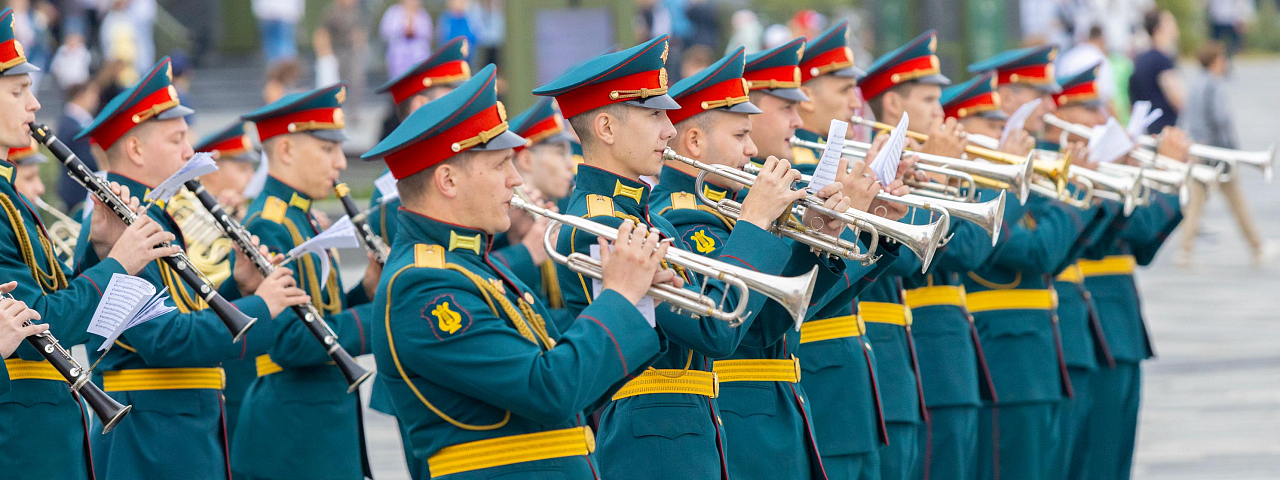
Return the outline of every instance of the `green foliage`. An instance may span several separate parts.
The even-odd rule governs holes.
[[[1208,38],[1208,26],[1203,5],[1199,0],[1156,0],[1157,8],[1169,10],[1177,20],[1180,32],[1179,50],[1182,55],[1194,55],[1196,51]]]
[[[1274,1],[1261,1],[1258,6],[1257,15],[1254,23],[1248,30],[1244,38],[1246,48],[1261,50],[1267,52],[1280,52],[1280,27],[1280,11]]]

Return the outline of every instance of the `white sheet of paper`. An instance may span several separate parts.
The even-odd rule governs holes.
[[[1101,163],[1111,163],[1127,154],[1134,148],[1135,144],[1125,129],[1121,127],[1116,119],[1112,116],[1105,124],[1093,127],[1088,144],[1090,160]]]
[[[341,219],[333,223],[329,228],[287,252],[287,256],[298,258],[308,253],[315,254],[319,257],[321,268],[320,282],[324,282],[328,275],[330,267],[329,256],[327,250],[331,248],[356,248],[360,246],[360,242],[356,234],[356,230],[349,217],[344,215]]]
[[[117,273],[112,276],[87,329],[88,333],[100,336],[105,339],[98,352],[109,348],[120,335],[128,329],[176,309],[165,304],[167,289],[157,293],[153,285],[145,279],[129,275]]]
[[[1024,104],[1016,110],[1014,114],[1009,117],[1001,134],[999,144],[1004,145],[1010,134],[1014,131],[1024,129],[1026,121],[1041,103],[1044,99],[1038,98],[1030,102]]]
[[[386,203],[399,197],[397,181],[390,171],[389,171],[377,178],[374,182],[375,187],[382,195],[379,200],[380,203]]]
[[[1129,122],[1126,128],[1127,133],[1132,137],[1136,138],[1147,133],[1147,128],[1155,121],[1161,117],[1163,113],[1162,109],[1151,109],[1152,105],[1150,101],[1137,101],[1133,105]]]
[[[809,193],[815,193],[835,181],[849,124],[840,120],[833,119],[830,124],[825,148],[808,185]]]
[[[656,327],[655,300],[651,297],[645,296],[635,305],[645,319],[651,327]],[[603,282],[597,279],[593,279],[593,296],[599,295],[603,289]],[[590,255],[593,259],[599,260],[599,244],[589,245]]]
[[[246,198],[256,198],[262,191],[269,173],[269,163],[264,150],[260,156],[260,163],[254,174],[244,188],[243,195]]]
[[[880,182],[882,186],[891,184],[896,178],[898,169],[905,144],[907,127],[909,123],[909,115],[904,112],[897,126],[892,130],[888,141],[873,160],[869,166]]]
[[[182,188],[187,181],[218,170],[218,166],[209,152],[198,152],[193,156],[176,172],[162,182],[145,196],[145,200],[152,200],[167,201]]]

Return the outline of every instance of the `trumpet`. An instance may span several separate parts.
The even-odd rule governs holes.
[[[1216,167],[1200,164],[1189,164],[1181,162],[1160,154],[1156,150],[1142,149],[1135,149],[1130,152],[1130,156],[1146,166],[1163,170],[1169,170],[1204,183],[1211,183],[1220,181],[1225,169],[1221,163]],[[1046,123],[1061,129],[1068,134],[1077,136],[1087,140],[1091,138],[1092,130],[1086,126],[1069,122],[1051,114],[1045,114],[1043,118]]]
[[[867,265],[875,262],[879,239],[878,228],[860,221],[855,228],[869,232],[870,240],[867,251],[863,253],[857,243],[824,233],[808,227],[788,216],[783,217],[772,226],[771,231],[776,234],[810,246],[813,251],[825,255],[833,255]],[[706,164],[690,158],[679,155],[670,149],[666,149],[663,155],[664,161],[678,161],[701,170],[695,185],[696,194],[701,202],[716,209],[721,214],[736,220],[740,217],[742,204],[734,200],[726,199],[714,201],[704,195],[703,185],[707,174],[714,174],[748,187],[753,185],[758,171],[750,172],[716,164]]]
[[[1107,172],[1078,167],[1071,170],[1071,179],[1089,185],[1093,196],[1104,199],[1118,202],[1123,205],[1123,214],[1128,217],[1137,206],[1146,205],[1149,198],[1149,191],[1145,189],[1144,177],[1146,170],[1139,168],[1124,172],[1114,171]],[[1042,158],[1056,158],[1061,155],[1057,152],[1042,150],[1037,150],[1033,153]]]
[[[967,195],[957,194],[939,198],[960,201],[969,201],[973,199],[972,186],[976,184],[999,190],[1011,190],[1024,205],[1031,188],[1034,164],[1028,161],[1012,165],[988,163],[917,152],[911,152],[919,161],[917,169],[970,180],[968,184],[971,193]],[[853,158],[864,158],[871,145],[863,142],[847,141],[841,154]],[[806,148],[823,149],[825,145],[792,137],[790,141],[792,145]],[[912,186],[923,190],[928,189],[963,189],[963,182],[961,186],[936,187],[926,184]],[[925,195],[925,191],[915,193]],[[955,174],[963,174],[968,177]]]
[[[38,208],[44,213],[54,218],[56,220],[47,226],[46,230],[50,241],[57,256],[69,267],[73,267],[75,249],[80,231],[80,223],[75,221],[71,217],[48,204],[39,197],[34,197],[33,199]]]
[[[965,147],[965,152],[976,157],[995,161],[1006,164],[1017,164],[1022,162],[1023,158],[1019,156],[984,147],[974,143],[971,143]],[[874,121],[856,115],[851,118],[852,123],[872,128],[878,130],[893,130],[896,126]],[[907,137],[923,142],[928,141],[929,135],[907,130],[906,135]]]
[[[710,278],[715,278],[738,291],[740,300],[733,311],[721,309],[724,299],[718,302],[704,294],[664,284],[651,286],[647,295],[669,304],[677,313],[686,311],[697,317],[710,317],[728,322],[732,328],[741,325],[746,314],[747,300],[751,290],[758,292],[782,305],[793,318],[799,321],[805,317],[816,284],[817,266],[813,267],[808,273],[790,278],[765,274],[673,248],[667,251],[667,261]],[[551,258],[575,272],[594,279],[603,279],[603,267],[600,261],[578,252],[563,255],[557,251],[551,240],[553,234],[560,224],[567,225],[612,242],[617,240],[618,229],[588,219],[555,212],[535,204],[521,188],[516,188],[510,205],[551,220],[543,240],[544,247]]]
[[[131,410],[131,406],[122,405],[108,395],[95,384],[90,381],[91,374],[80,366],[69,351],[61,345],[51,333],[46,331],[24,339],[30,344],[60,373],[74,393],[85,399],[103,425],[103,434],[109,433]],[[14,299],[9,293],[0,293],[0,299]],[[29,321],[23,325],[30,325]]]
[[[922,271],[926,271],[939,246],[943,243],[949,227],[950,214],[936,207],[925,207],[922,202],[921,208],[928,208],[939,214],[939,218],[926,225],[916,225],[895,221],[853,208],[842,212],[826,208],[822,199],[812,194],[808,195],[797,203],[804,209],[812,209],[829,217],[837,219],[856,230],[866,230],[872,233],[872,239],[867,256],[873,254],[881,235],[898,242],[918,256],[922,261]],[[721,166],[710,166],[678,155],[668,149],[669,155],[664,153],[664,158],[676,159],[704,170],[700,175],[696,189],[701,192],[701,181],[708,168],[715,170],[728,170],[731,175],[742,176],[747,182],[739,182],[749,186],[759,172],[759,167],[748,163],[738,174],[733,174],[734,169]],[[876,257],[872,256],[869,261],[863,261],[864,265],[875,261]],[[715,206],[720,205],[710,203],[708,199],[703,199],[704,203]],[[803,181],[811,180],[802,176]],[[811,228],[806,231],[813,233]]]

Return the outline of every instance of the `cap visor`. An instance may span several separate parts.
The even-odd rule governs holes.
[[[257,164],[260,160],[260,156],[256,151],[250,150],[251,151],[230,156],[220,157],[218,161],[226,160],[253,164]]]
[[[722,110],[724,111],[733,113],[754,114],[759,114],[764,112],[749,101],[731,106]]]
[[[798,102],[805,102],[810,101],[810,98],[805,95],[803,91],[797,88],[781,88],[777,89],[770,89],[760,90],[764,93],[787,100]]]
[[[950,85],[951,83],[950,79],[944,75],[938,74],[923,76],[915,81],[925,84],[938,85],[943,86]]]
[[[319,129],[315,130],[311,130],[304,132],[320,139],[339,143],[348,141],[349,139],[344,129]]]
[[[16,75],[40,72],[41,69],[30,63],[25,62],[14,66],[4,71],[2,75]]]
[[[508,130],[503,132],[496,137],[485,143],[474,147],[470,150],[481,151],[490,151],[514,148],[526,145],[526,139]]]
[[[859,79],[865,77],[866,73],[856,67],[851,66],[846,68],[830,72],[828,74],[833,76],[845,78],[852,78]]]
[[[1062,92],[1061,86],[1055,82],[1046,84],[1036,85],[1035,88],[1045,93],[1050,94],[1057,94]]]
[[[35,154],[19,160],[18,160],[16,164],[18,166],[23,166],[39,164],[45,163],[49,160],[44,155],[40,154]]]
[[[978,114],[978,116],[989,119],[996,120],[1005,121],[1009,119],[1009,115],[1002,110],[998,109],[983,112]]]
[[[571,143],[574,139],[565,132],[562,131],[542,139],[535,144],[536,145],[559,143]]]
[[[634,106],[645,108],[661,110],[677,110],[681,108],[678,102],[666,94],[638,100],[627,100],[622,103]]]
[[[155,118],[159,120],[166,120],[184,117],[196,113],[192,109],[182,105],[177,105],[158,114]]]

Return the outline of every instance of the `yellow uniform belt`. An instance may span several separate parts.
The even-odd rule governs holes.
[[[873,323],[883,323],[892,324],[900,326],[910,326],[912,321],[909,309],[902,304],[882,302],[858,302],[858,307],[859,315],[864,322]]]
[[[696,370],[649,369],[628,383],[613,396],[612,400],[647,394],[671,393],[701,395],[713,398],[718,397],[718,379],[716,373]]]
[[[968,293],[966,297],[966,302],[970,312],[982,312],[998,310],[1017,310],[1026,309],[1047,310],[1055,308],[1056,300],[1054,291],[1045,289],[1014,289],[1012,290],[996,290]]]
[[[225,374],[222,368],[176,368],[130,369],[103,372],[103,389],[109,392],[120,391],[165,390],[190,389],[215,389],[220,390],[225,387]]]
[[[1116,255],[1106,257],[1100,260],[1080,260],[1077,264],[1081,270],[1084,277],[1105,276],[1110,275],[1132,275],[1135,269],[1136,261],[1134,257],[1130,255]]]
[[[514,464],[566,457],[587,455],[594,451],[596,441],[590,428],[584,426],[551,431],[517,435],[476,441],[446,447],[437,452],[428,459],[431,478],[436,478],[446,475]]]
[[[853,315],[844,316],[804,322],[801,327],[801,337],[800,344],[826,340],[861,336],[865,328],[860,319]]]
[[[725,360],[715,360],[713,369],[721,382],[758,381],[770,381],[796,383],[800,380],[800,368],[798,359],[794,356],[787,360],[751,359]]]
[[[67,381],[48,361],[31,361],[18,358],[5,359],[5,366],[8,371],[10,380],[27,379],[47,380],[60,381]]]
[[[963,287],[957,286],[933,286],[917,288],[905,291],[904,297],[906,305],[913,309],[925,307],[945,305],[961,307],[965,307],[965,292]]]
[[[264,354],[256,357],[256,364],[257,376],[260,377],[280,372],[284,369],[272,360],[269,355]]]
[[[1083,282],[1084,275],[1081,268],[1078,264],[1074,264],[1068,267],[1055,278],[1055,280],[1079,284]]]

